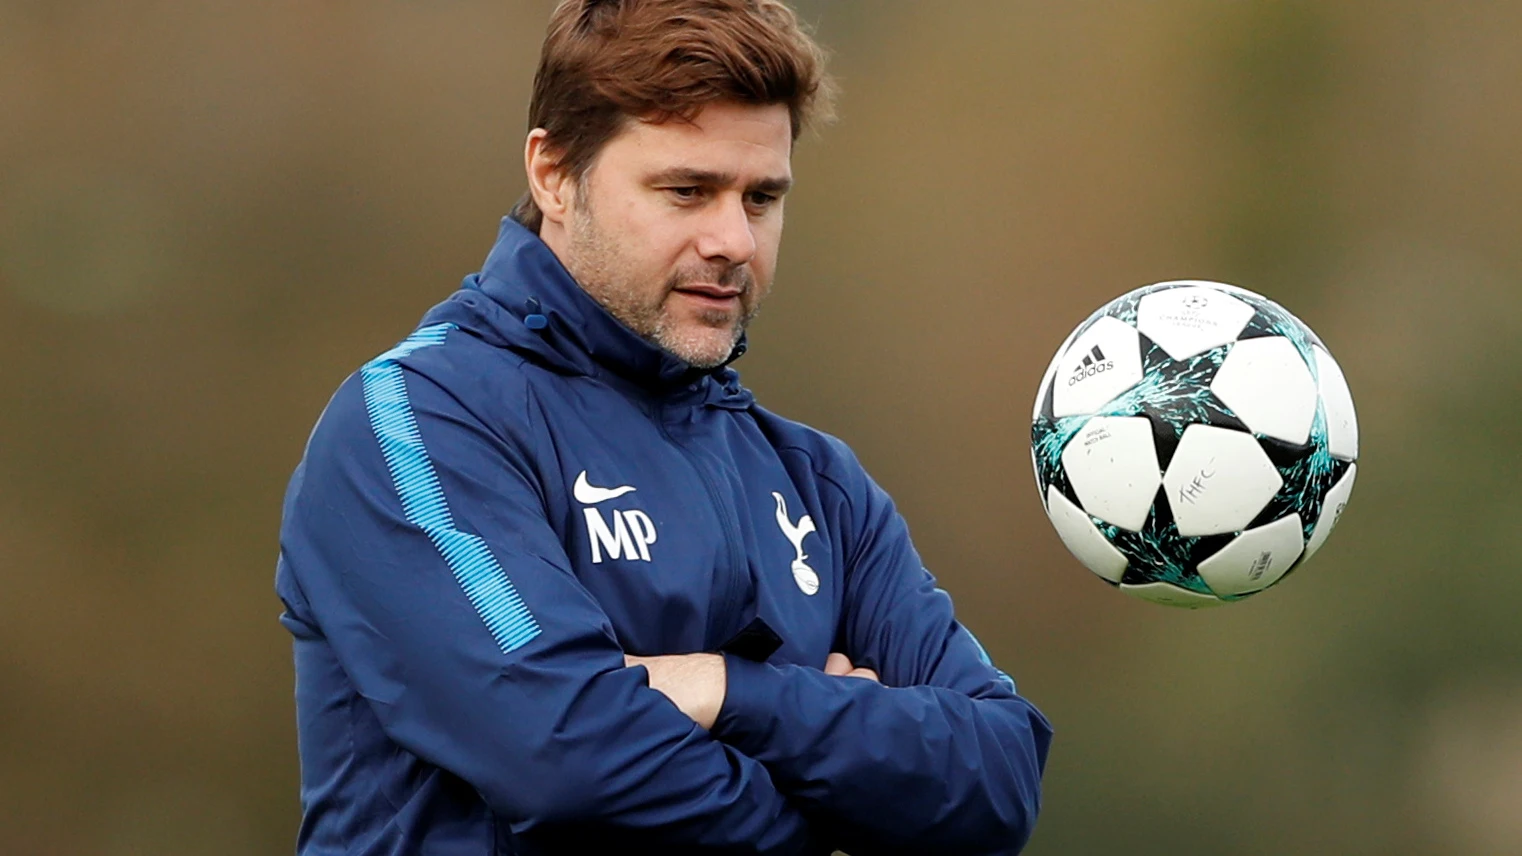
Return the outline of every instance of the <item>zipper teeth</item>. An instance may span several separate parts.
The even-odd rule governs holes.
[[[718,646],[723,641],[717,639],[715,634],[716,624],[731,612],[740,588],[737,579],[743,568],[743,553],[738,544],[739,526],[723,496],[705,467],[698,453],[673,436],[667,428],[664,418],[666,405],[659,405],[658,423],[661,434],[686,457],[697,472],[715,507],[724,530],[724,538],[729,554],[731,572],[725,576],[720,584],[726,583],[721,607],[708,616],[705,648]]]

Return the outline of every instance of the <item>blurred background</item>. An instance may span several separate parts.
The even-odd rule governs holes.
[[[807,0],[798,7],[832,49],[844,90],[838,124],[801,140],[778,287],[738,368],[766,405],[844,437],[901,503],[923,552],[967,622],[1058,728],[1033,855],[1522,854],[1522,465],[1522,2],[1078,2]],[[0,851],[9,854],[289,854],[299,816],[290,652],[272,585],[282,490],[325,399],[349,372],[399,339],[485,257],[500,218],[520,193],[523,117],[549,0],[310,1],[0,0],[0,796]],[[1030,405],[1047,361],[1074,324],[1114,295],[1174,277],[1222,279],[1271,295],[1317,330],[1347,371],[1363,428],[1359,482],[1338,531],[1313,563],[1264,596],[1203,614],[1169,610],[1121,596],[1070,559],[1040,509],[1027,452]]]

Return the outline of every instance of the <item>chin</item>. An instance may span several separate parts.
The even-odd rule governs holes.
[[[733,347],[724,348],[721,354],[718,350],[704,350],[699,353],[677,353],[676,355],[696,368],[707,369],[715,368],[723,364],[728,359]]]
[[[671,337],[665,341],[657,342],[663,349],[698,368],[713,368],[722,364],[729,358],[738,336],[729,331],[722,331],[705,330],[703,334]]]

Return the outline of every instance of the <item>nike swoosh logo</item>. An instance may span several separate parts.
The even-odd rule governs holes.
[[[591,485],[587,479],[587,471],[583,470],[578,476],[573,488],[574,498],[579,502],[586,505],[596,504],[619,497],[636,490],[634,486],[627,485],[614,488],[604,488]]]

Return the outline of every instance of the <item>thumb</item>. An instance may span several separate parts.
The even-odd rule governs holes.
[[[853,665],[849,659],[843,654],[839,653],[830,653],[827,658],[824,669],[825,674],[836,676],[844,676],[853,670]]]

